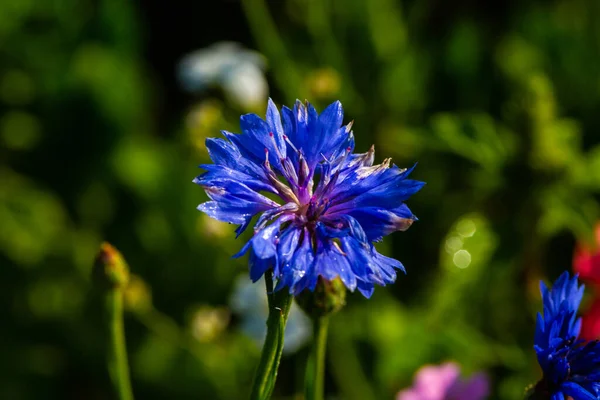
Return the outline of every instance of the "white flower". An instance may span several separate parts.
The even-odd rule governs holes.
[[[206,48],[198,50],[189,54],[182,59],[178,66],[178,77],[183,88],[191,92],[202,92],[211,87],[220,87],[231,100],[246,108],[250,108],[265,101],[268,96],[268,85],[264,75],[265,61],[263,56],[257,52],[244,49],[241,45],[231,42],[220,42]]]

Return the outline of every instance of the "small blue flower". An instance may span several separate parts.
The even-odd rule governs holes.
[[[354,139],[351,129],[352,123],[342,127],[343,113],[341,102],[334,102],[319,115],[311,104],[297,101],[293,109],[283,107],[281,113],[270,99],[265,121],[253,113],[241,116],[242,135],[222,131],[226,139],[207,138],[206,146],[214,164],[200,165],[207,171],[193,181],[202,186],[211,200],[199,205],[198,209],[219,220],[240,225],[236,230],[238,237],[258,214],[253,236],[236,256],[249,252],[250,277],[255,282],[271,267],[277,282],[276,291],[286,286],[295,296],[305,289],[315,290],[319,277],[331,281],[338,276],[350,291],[357,289],[366,297],[370,297],[376,284],[384,286],[396,279],[395,269],[405,270],[401,263],[378,253],[372,243],[395,231],[407,229],[416,218],[403,202],[422,187],[425,183],[407,179],[412,169],[400,169],[387,159],[382,164],[374,165],[374,148],[363,154],[354,154]]]
[[[568,272],[564,272],[556,281],[552,289],[548,289],[542,281],[540,286],[543,302],[543,317],[539,312],[536,320],[535,345],[538,361],[544,373],[544,377],[536,387],[536,393],[552,400],[564,400],[569,396],[576,400],[600,399],[600,345],[598,341],[592,341],[588,342],[578,339],[582,320],[575,316],[583,296],[584,286],[578,284],[577,274],[571,278]]]

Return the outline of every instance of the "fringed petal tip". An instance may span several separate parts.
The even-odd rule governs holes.
[[[197,207],[214,219],[237,224],[236,238],[246,231],[252,220],[256,220],[253,236],[234,257],[249,253],[250,279],[257,280],[268,268],[272,268],[277,280],[276,290],[286,287],[295,294],[305,290],[314,290],[320,277],[331,280],[339,278],[349,291],[357,290],[368,299],[373,293],[375,285],[383,286],[396,280],[396,269],[406,272],[401,263],[378,253],[372,243],[393,232],[407,230],[417,218],[403,202],[423,187],[424,182],[407,179],[418,163],[407,169],[400,169],[388,159],[374,166],[374,147],[362,154],[354,154],[355,144],[351,123],[343,125],[344,111],[340,101],[333,102],[319,114],[311,103],[297,100],[293,107],[278,108],[270,98],[267,103],[265,120],[254,114],[240,116],[241,135],[222,130],[223,139],[208,138],[205,143],[213,164],[199,165],[206,171],[192,181],[204,188],[210,200]]]

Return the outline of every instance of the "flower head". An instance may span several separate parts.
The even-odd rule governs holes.
[[[573,259],[573,268],[576,273],[578,273],[582,280],[592,283],[596,285],[600,285],[600,223],[597,223],[595,230],[595,239],[594,248],[585,243],[578,243]]]
[[[600,338],[600,223],[597,223],[595,230],[595,242],[593,247],[587,243],[579,242],[576,248],[573,259],[573,269],[579,276],[581,280],[592,285],[593,292],[591,304],[583,314],[582,319],[581,333],[580,336],[585,339],[595,339]]]
[[[416,218],[403,202],[420,189],[424,183],[407,178],[412,169],[401,169],[387,161],[374,166],[374,148],[362,154],[354,154],[354,140],[350,124],[342,127],[343,111],[340,101],[333,103],[319,115],[312,105],[297,101],[292,109],[283,106],[281,113],[269,99],[266,121],[254,114],[241,116],[241,135],[223,131],[224,139],[207,139],[206,144],[213,164],[200,166],[207,171],[193,181],[202,186],[211,200],[199,205],[198,209],[219,220],[241,225],[236,230],[238,237],[250,224],[253,217],[257,216],[253,236],[236,256],[249,252],[250,277],[255,282],[271,267],[278,282],[276,289],[287,287],[291,293],[298,294],[305,289],[314,290],[319,279],[332,280],[339,277],[349,290],[357,289],[367,297],[372,294],[375,284],[384,285],[396,279],[395,269],[404,269],[401,263],[378,253],[372,243],[395,231],[407,229]]]
[[[564,272],[556,281],[552,289],[548,289],[542,281],[540,285],[543,303],[543,316],[538,313],[536,325],[535,340],[535,345],[538,361],[544,373],[544,377],[537,385],[535,390],[537,394],[553,400],[564,400],[569,396],[576,400],[598,399],[600,395],[600,344],[596,341],[587,342],[579,339],[581,320],[575,317],[583,295],[584,286],[578,284],[577,274],[571,278],[568,272]]]
[[[396,400],[481,400],[485,399],[489,392],[489,384],[487,376],[481,373],[474,375],[466,380],[460,379],[460,367],[455,363],[449,362],[438,366],[432,365],[421,368],[416,374],[413,387],[403,390],[398,393]]]

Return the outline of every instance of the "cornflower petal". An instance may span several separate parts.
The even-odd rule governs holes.
[[[600,343],[596,341],[587,342],[579,338],[581,320],[576,317],[578,308],[583,296],[584,286],[579,284],[577,275],[571,277],[568,272],[564,272],[555,282],[551,290],[544,283],[540,283],[540,290],[543,302],[543,314],[538,313],[536,321],[536,330],[534,338],[534,347],[540,365],[544,374],[542,381],[538,385],[551,393],[551,399],[564,399],[568,397],[578,400],[590,400],[600,398]]]
[[[239,225],[236,231],[239,236],[257,215],[254,234],[235,257],[249,253],[250,278],[257,281],[268,269],[272,269],[277,282],[276,291],[285,288],[295,295],[305,290],[314,290],[319,279],[332,280],[339,277],[348,290],[357,290],[367,297],[371,297],[375,285],[385,285],[396,281],[396,269],[405,270],[401,263],[378,253],[372,243],[395,231],[405,230],[417,219],[403,202],[423,187],[424,183],[406,178],[414,168],[401,169],[387,161],[374,166],[374,147],[363,153],[355,154],[352,123],[342,126],[344,113],[340,101],[334,102],[319,115],[311,104],[297,101],[292,108],[284,107],[279,111],[273,102],[269,99],[265,121],[253,113],[240,117],[241,135],[223,131],[224,139],[207,139],[206,145],[213,164],[200,165],[205,171],[193,181],[204,188],[210,199],[197,208],[214,218]]]

